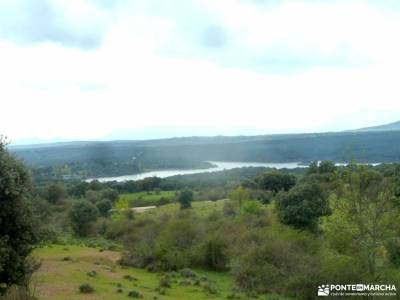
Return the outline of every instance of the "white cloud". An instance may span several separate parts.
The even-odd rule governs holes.
[[[219,19],[230,40],[230,46],[224,50],[228,56],[231,48],[242,49],[248,55],[262,55],[264,51],[282,50],[301,59],[314,55],[330,58],[340,55],[345,55],[350,65],[323,64],[302,68],[293,72],[262,72],[258,69],[227,66],[205,56],[166,56],[163,50],[179,45],[180,50],[189,51],[193,45],[181,47],[184,43],[179,22],[172,17],[133,12],[129,10],[118,11],[103,38],[101,46],[88,52],[48,42],[21,47],[9,41],[0,41],[0,80],[2,84],[0,95],[2,110],[0,125],[4,133],[14,140],[27,137],[80,139],[99,138],[119,128],[139,128],[171,126],[215,128],[215,134],[232,132],[229,128],[249,128],[267,133],[271,130],[316,130],[320,128],[345,129],[347,125],[337,121],[348,115],[379,110],[383,121],[393,121],[384,118],[400,110],[400,92],[397,81],[400,62],[397,54],[400,47],[394,35],[400,28],[399,17],[361,2],[332,4],[296,2],[265,8],[239,2],[240,1],[199,1],[214,18]],[[67,15],[72,15],[90,11],[93,7],[80,7],[76,4]],[[369,119],[361,120],[351,126],[368,126]]]

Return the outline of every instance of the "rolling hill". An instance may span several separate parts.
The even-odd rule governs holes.
[[[241,136],[193,137],[138,141],[76,142],[17,147],[10,147],[10,151],[30,165],[36,175],[40,174],[45,177],[55,173],[66,174],[82,178],[87,177],[113,176],[131,174],[153,169],[186,168],[198,168],[209,167],[206,161],[288,162],[302,162],[307,163],[314,160],[331,160],[339,162],[345,162],[351,159],[362,162],[400,162],[400,130],[395,130],[397,123],[380,126],[380,130],[374,129],[331,133],[266,135],[258,136]]]
[[[391,123],[377,126],[363,128],[355,130],[353,131],[358,132],[365,132],[390,131],[396,131],[400,130],[400,121],[399,121]]]

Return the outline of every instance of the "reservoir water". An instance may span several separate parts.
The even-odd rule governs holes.
[[[186,169],[158,170],[136,174],[113,177],[95,178],[101,182],[114,181],[121,182],[131,180],[139,180],[143,179],[147,177],[154,177],[154,176],[162,178],[178,175],[183,175],[200,173],[213,172],[232,169],[236,168],[249,167],[261,167],[281,169],[285,168],[292,169],[302,167],[306,167],[297,162],[285,163],[270,163],[248,162],[229,162],[211,161],[209,162],[217,166],[216,167],[204,169]],[[90,179],[86,181],[90,181],[94,179]]]

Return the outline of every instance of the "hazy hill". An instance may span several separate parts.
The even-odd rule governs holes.
[[[355,130],[353,131],[358,132],[368,132],[387,131],[396,131],[400,130],[400,121],[399,121],[391,123],[377,126],[363,128]]]
[[[313,160],[331,160],[339,162],[344,162],[352,159],[362,162],[400,162],[400,130],[389,130],[385,131],[375,130],[364,130],[333,133],[271,135],[257,136],[244,136],[228,137],[224,136],[210,137],[193,137],[140,141],[74,142],[35,146],[11,147],[10,150],[32,167],[42,179],[55,172],[55,167],[64,174],[94,177],[125,175],[153,169],[191,168],[208,167],[206,161],[300,162],[308,163]]]

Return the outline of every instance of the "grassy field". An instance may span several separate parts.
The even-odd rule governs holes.
[[[217,294],[211,294],[205,291],[201,285],[182,285],[186,281],[177,274],[171,288],[167,288],[162,296],[157,289],[162,274],[151,273],[141,269],[121,267],[117,263],[121,253],[114,251],[101,251],[95,248],[73,245],[53,245],[37,249],[34,255],[43,262],[41,267],[34,277],[34,285],[38,299],[45,300],[55,299],[59,300],[82,299],[105,299],[109,300],[126,299],[133,299],[127,295],[131,291],[139,292],[143,299],[223,299],[227,299],[232,290],[232,278],[226,273],[210,272],[195,270],[199,277],[205,277],[210,281],[215,282],[218,292]],[[79,292],[79,285],[87,283],[94,287],[94,292],[89,294],[83,294]],[[258,299],[282,299],[274,296],[265,296]],[[89,271],[96,276],[88,275]],[[248,299],[242,295],[240,299]]]
[[[127,201],[129,206],[130,207],[149,206],[153,205],[157,205],[159,200],[162,198],[169,199],[167,200],[173,201],[175,198],[175,191],[161,191],[157,193],[155,192],[145,192],[129,193],[125,193],[120,195],[119,201]]]
[[[200,278],[207,278],[206,283],[212,283],[218,293],[212,293],[204,287],[203,282],[197,283],[191,282],[177,273],[170,273],[166,275],[176,274],[171,277],[172,286],[160,293],[159,288],[160,279],[166,276],[163,274],[149,272],[143,269],[123,267],[117,264],[122,252],[103,250],[110,249],[107,241],[98,240],[81,241],[66,237],[59,240],[64,245],[52,245],[38,248],[33,255],[43,262],[41,266],[34,276],[34,286],[39,300],[102,299],[134,299],[128,296],[129,292],[136,291],[145,299],[179,299],[185,300],[190,299],[253,299],[239,293],[235,292],[233,278],[229,273],[194,270]],[[193,201],[191,213],[199,215],[208,215],[214,212],[221,212],[227,199],[215,201]],[[136,218],[160,217],[166,214],[173,215],[180,211],[179,203],[170,203],[136,215]],[[79,292],[79,287],[87,282],[94,288],[94,293],[84,294]],[[264,295],[257,298],[267,300],[282,300],[287,298],[271,295]],[[118,218],[119,212],[115,212],[114,217]],[[144,194],[150,198],[154,195]]]

